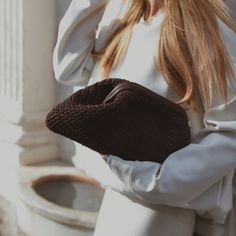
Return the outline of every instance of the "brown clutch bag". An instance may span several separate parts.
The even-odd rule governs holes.
[[[49,112],[46,118],[46,124],[48,128],[54,132],[64,136],[82,144],[103,155],[107,155],[111,154],[127,160],[152,161],[161,163],[172,153],[182,148],[190,143],[190,129],[188,123],[188,119],[185,110],[178,105],[139,84],[123,79],[115,78],[111,78],[93,84],[78,91],[56,106]]]

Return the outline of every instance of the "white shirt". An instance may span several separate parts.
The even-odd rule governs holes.
[[[228,77],[229,101],[229,106],[225,109],[222,101],[216,96],[210,109],[201,113],[187,111],[191,128],[192,141],[190,145],[169,155],[163,164],[151,162],[126,161],[114,155],[110,155],[107,162],[112,171],[122,184],[117,184],[111,181],[109,185],[113,189],[127,195],[131,194],[141,201],[156,204],[193,209],[203,217],[212,218],[217,227],[221,225],[228,233],[221,234],[227,236],[236,235],[236,230],[229,233],[232,227],[236,227],[233,216],[236,210],[233,201],[233,181],[236,164],[236,83]],[[73,0],[68,10],[60,23],[57,42],[54,50],[53,61],[55,76],[58,82],[66,85],[77,86],[87,86],[101,79],[101,73],[98,69],[99,61],[95,62],[91,55],[92,48],[98,49],[103,47],[107,38],[115,28],[119,19],[125,11],[125,5],[119,13],[120,1],[114,0]],[[165,13],[161,9],[150,23],[145,23],[143,19],[135,25],[127,52],[121,63],[111,71],[109,77],[122,78],[139,83],[159,94],[173,101],[180,99],[167,84],[155,65],[155,58],[160,27]],[[236,35],[223,22],[219,21],[222,37],[231,59],[232,64],[236,71]],[[206,228],[203,235],[210,236]],[[221,235],[219,233],[210,235]]]

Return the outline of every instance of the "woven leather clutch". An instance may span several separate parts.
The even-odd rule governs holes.
[[[110,154],[116,155],[127,160],[152,161],[161,163],[172,153],[182,148],[190,143],[190,129],[188,123],[188,119],[185,110],[178,105],[139,84],[123,79],[115,78],[111,78],[93,84],[78,91],[56,106],[49,112],[46,118],[46,124],[48,128],[54,132],[64,136],[82,144],[98,152],[103,155]]]

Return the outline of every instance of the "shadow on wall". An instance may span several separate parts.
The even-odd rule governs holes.
[[[71,163],[72,162],[72,158],[75,154],[76,149],[74,144],[72,141],[60,136],[58,137],[59,143],[59,148],[60,158]],[[56,103],[58,103],[62,101],[73,93],[73,87],[61,85],[62,84],[57,83],[56,90]],[[56,4],[57,10],[57,24],[58,26],[61,19],[65,13],[71,2],[71,0],[57,0]]]

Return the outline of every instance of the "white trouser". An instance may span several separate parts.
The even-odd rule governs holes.
[[[96,226],[94,236],[165,236],[192,236],[193,234],[195,222],[195,212],[187,209],[157,205],[151,208],[133,201],[129,198],[107,187],[105,193],[103,201],[100,209]]]

